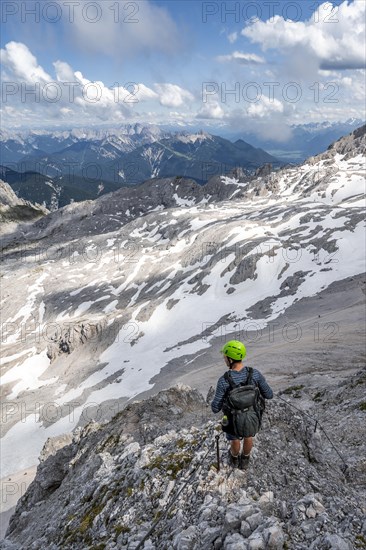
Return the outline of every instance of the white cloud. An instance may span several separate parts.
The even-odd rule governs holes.
[[[225,115],[224,111],[218,102],[213,101],[210,103],[206,103],[208,104],[203,105],[196,115],[196,118],[209,119],[223,119]]]
[[[154,91],[150,88],[141,83],[138,83],[136,87],[136,95],[139,101],[141,101],[153,99],[158,99],[159,95]]]
[[[281,102],[274,98],[270,100],[267,96],[261,96],[259,101],[255,103],[251,103],[247,110],[248,115],[253,118],[258,118],[256,117],[262,118],[267,116],[273,113],[284,113],[284,107]]]
[[[22,43],[12,41],[6,44],[5,49],[0,49],[0,57],[1,63],[5,66],[12,72],[14,77],[25,83],[34,83],[41,82],[45,83],[52,80],[50,76],[38,65],[36,57],[31,53],[27,46]]]
[[[68,35],[80,48],[90,53],[100,53],[114,56],[119,61],[123,61],[125,56],[131,57],[142,52],[148,55],[156,51],[171,54],[179,50],[182,43],[182,38],[174,21],[164,7],[160,7],[147,0],[136,0],[128,3],[124,0],[116,0],[110,3],[102,2],[90,2],[86,0],[80,0],[69,5],[74,4],[67,11],[64,0],[58,0],[64,16],[64,22]],[[73,22],[70,22],[70,11],[73,17]],[[93,8],[92,4],[99,6],[99,8]]]
[[[288,141],[292,135],[292,131],[289,123],[286,119],[285,113],[280,111],[268,110],[268,116],[258,116],[260,112],[264,111],[266,107],[262,105],[262,109],[257,106],[257,117],[252,111],[252,115],[248,113],[248,109],[238,108],[232,110],[227,116],[225,120],[231,129],[241,131],[244,127],[247,132],[252,133],[263,139],[269,139],[277,142],[280,144]]]
[[[366,80],[366,70],[360,70],[358,71],[354,71],[351,76],[347,76],[339,79],[338,83],[341,89],[344,93],[345,98],[345,102],[354,107],[356,106],[355,101],[360,102],[363,107],[362,112],[360,109],[360,116],[365,116],[365,102],[366,92],[365,88]]]
[[[190,102],[194,100],[194,96],[189,91],[182,88],[177,85],[169,83],[163,83],[161,84],[157,83],[153,85],[157,91],[159,95],[159,101],[162,106],[171,107],[178,107],[182,105],[186,102]]]
[[[258,20],[248,25],[241,31],[242,35],[248,38],[254,43],[259,43],[264,51],[271,48],[280,50],[284,55],[289,57],[294,56],[299,57],[300,52],[304,68],[311,58],[317,63],[317,67],[324,70],[338,69],[339,70],[360,68],[364,67],[366,59],[365,38],[365,26],[366,2],[358,1],[351,3],[346,0],[338,7],[334,7],[332,13],[330,1],[321,4],[311,18],[305,22],[286,20],[281,16],[276,15],[270,20],[265,21]]]
[[[255,64],[261,64],[265,63],[265,59],[255,54],[250,53],[246,53],[238,51],[235,51],[231,54],[218,56],[216,59],[220,62],[229,62],[234,61],[240,64],[246,65]]]
[[[61,82],[72,82],[74,79],[74,72],[72,68],[68,63],[61,61],[57,61],[53,63],[53,65],[55,69],[57,80]]]
[[[129,119],[132,115],[138,116],[137,110],[142,102],[152,102],[152,108],[159,110],[159,105],[166,107],[178,107],[195,99],[192,93],[173,83],[154,84],[155,91],[143,83],[132,84],[126,87],[120,86],[108,87],[100,80],[91,81],[80,71],[76,71],[66,62],[59,60],[53,63],[55,78],[47,74],[25,44],[10,42],[1,53],[2,63],[7,72],[7,80],[11,85],[5,92],[4,112],[8,119],[13,118],[15,111],[24,123],[37,118],[44,122],[48,119],[53,120],[59,118],[63,120],[69,119],[74,123],[85,118],[92,123],[97,119],[102,120],[120,120]],[[24,101],[25,83],[28,87],[30,83],[38,85],[36,92],[27,94]]]

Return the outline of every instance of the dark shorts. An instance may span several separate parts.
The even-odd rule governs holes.
[[[243,438],[240,438],[231,434],[227,433],[225,433],[226,437],[226,439],[229,441],[240,440]]]
[[[246,438],[240,438],[231,434],[227,433],[225,433],[226,437],[227,440],[229,441],[242,440]]]

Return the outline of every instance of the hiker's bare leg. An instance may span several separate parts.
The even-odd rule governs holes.
[[[253,445],[253,438],[251,437],[247,437],[249,438],[244,438],[243,449],[243,454],[247,456],[249,455],[252,449]]]
[[[234,456],[238,456],[240,452],[240,440],[232,440],[231,443],[231,454]]]

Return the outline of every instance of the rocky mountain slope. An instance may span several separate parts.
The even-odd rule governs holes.
[[[0,180],[0,235],[11,232],[20,223],[25,223],[34,221],[46,215],[49,211],[45,208],[40,206],[39,204],[35,205],[30,202],[18,198],[8,183]]]
[[[226,462],[227,445],[202,396],[187,386],[178,386],[162,392],[146,401],[133,403],[104,425],[92,422],[72,435],[48,440],[42,452],[36,478],[18,505],[1,548],[9,550],[32,549],[153,549],[197,550],[201,549],[254,550],[266,549],[321,550],[348,550],[365,547],[366,541],[366,445],[362,435],[366,411],[365,393],[366,369],[351,377],[341,386],[330,386],[319,393],[304,387],[290,387],[268,405],[262,430],[257,437],[248,471],[234,470]],[[219,471],[214,437],[219,436],[220,456]]]
[[[11,187],[18,197],[30,202],[35,201],[41,204],[49,210],[54,211],[75,201],[80,202],[87,200],[92,200],[104,194],[118,190],[119,186],[112,183],[103,183],[81,177],[73,176],[61,176],[52,178],[45,176],[38,172],[18,172],[0,165],[0,175]]]
[[[342,139],[322,155],[308,159],[302,166],[284,169],[274,173],[264,169],[253,178],[240,172],[212,179],[205,188],[187,179],[173,178],[149,181],[135,189],[122,189],[93,201],[69,205],[20,230],[15,229],[2,238],[1,276],[2,331],[1,397],[8,410],[2,425],[1,451],[3,476],[35,464],[46,438],[69,432],[93,419],[109,419],[133,398],[184,375],[188,385],[201,372],[202,386],[217,379],[215,368],[223,341],[234,335],[248,342],[249,361],[255,358],[280,388],[284,377],[317,373],[312,385],[319,383],[322,368],[330,382],[335,371],[354,373],[364,360],[362,320],[364,316],[365,233],[364,229],[365,127]],[[313,310],[305,318],[306,304],[311,302]],[[343,283],[342,292],[334,293],[332,288]],[[279,363],[272,363],[277,349]],[[330,295],[328,311],[323,306]],[[290,317],[296,309],[298,318]],[[255,355],[261,347],[261,358]]]

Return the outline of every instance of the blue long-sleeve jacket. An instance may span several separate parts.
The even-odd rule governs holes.
[[[223,374],[218,381],[214,398],[211,404],[212,411],[217,414],[222,408],[226,392],[230,386],[228,382],[225,379]],[[262,374],[258,370],[253,368],[253,383],[257,385],[263,397],[267,399],[273,399],[273,392]],[[231,371],[233,380],[236,385],[246,381],[248,376],[248,367],[244,367],[239,371]]]

